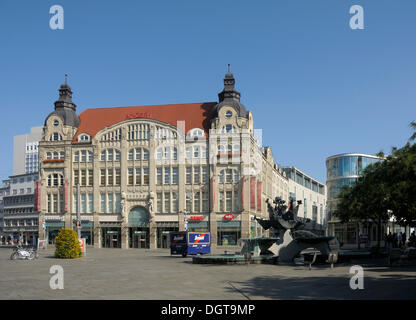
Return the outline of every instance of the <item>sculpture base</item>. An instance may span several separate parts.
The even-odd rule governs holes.
[[[247,264],[276,264],[278,256],[269,255],[265,255],[253,256],[247,260],[244,255],[236,254],[231,254],[229,255],[211,255],[195,256],[191,259],[193,264],[209,264],[232,265],[240,264],[242,265]]]

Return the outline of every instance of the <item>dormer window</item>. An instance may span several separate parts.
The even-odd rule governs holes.
[[[237,133],[237,132],[236,128],[232,125],[230,124],[228,124],[223,127],[222,128],[221,133]]]
[[[193,128],[195,129],[190,130],[188,134],[187,139],[192,140],[192,139],[196,141],[196,140],[203,139],[205,138],[204,134],[204,130],[197,128]]]
[[[79,142],[89,142],[90,140],[90,136],[87,134],[81,134],[80,136],[79,134],[78,141]]]
[[[59,135],[61,134],[54,132],[56,133],[54,133],[51,135],[49,140],[52,141],[62,141],[62,135]]]

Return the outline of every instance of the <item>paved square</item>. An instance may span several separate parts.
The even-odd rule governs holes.
[[[310,270],[305,266],[249,265],[193,265],[190,258],[183,258],[179,256],[170,256],[169,251],[165,249],[153,250],[142,250],[100,249],[88,248],[86,257],[73,260],[63,260],[53,258],[54,249],[39,250],[39,259],[33,261],[19,260],[9,260],[12,248],[0,248],[0,299],[165,299],[206,299],[210,300],[225,299],[349,299],[416,299],[416,267],[402,268],[372,267],[365,268],[364,290],[351,290],[349,286],[350,276],[349,272],[350,266],[345,265],[337,266],[331,270],[329,266],[315,266]],[[52,265],[61,265],[64,270],[64,290],[50,290],[49,282],[52,275],[48,271]]]

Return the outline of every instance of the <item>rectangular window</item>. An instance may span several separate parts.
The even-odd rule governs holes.
[[[115,183],[116,185],[120,185],[121,183],[121,170],[120,168],[116,168],[115,171]]]
[[[232,210],[232,193],[231,191],[227,191],[226,194],[226,210],[227,212],[231,212]]]
[[[172,184],[176,184],[174,185],[178,184],[178,167],[172,167]]]
[[[106,178],[105,169],[101,169],[100,172],[100,184],[101,186],[105,186],[106,184]]]
[[[191,184],[192,182],[192,168],[193,167],[189,166],[187,167],[186,168],[186,184]]]
[[[164,212],[169,213],[171,212],[170,203],[170,194],[169,192],[165,192],[164,195]]]
[[[58,213],[58,199],[57,194],[53,194],[53,211],[54,213]]]
[[[147,167],[148,168],[143,168],[143,185],[148,185],[149,183],[149,168]]]
[[[200,167],[196,166],[195,168],[194,166],[194,184],[200,184]]]
[[[108,195],[107,193],[108,203],[108,213],[111,213],[109,214],[113,213],[114,204],[113,199],[113,195],[114,194],[110,193]]]
[[[89,151],[88,152],[88,162],[93,162],[93,152]]]
[[[224,209],[224,194],[225,193],[221,192],[219,194],[219,211],[222,211],[223,213]]]
[[[135,169],[131,168],[128,168],[128,185],[132,185],[135,183],[133,182],[134,176],[134,172],[133,170]]]
[[[194,212],[200,212],[200,194],[201,193],[198,192],[194,193]]]
[[[115,197],[116,213],[121,213],[121,194],[116,192]]]
[[[63,193],[60,193],[59,196],[59,209],[61,213],[63,213],[65,209],[64,206],[64,197]]]
[[[226,183],[232,183],[232,170],[230,169],[226,169]]]
[[[209,177],[208,176],[208,168],[209,167],[205,166],[203,167],[202,168],[202,184],[207,184],[208,182]]]
[[[209,212],[209,196],[208,192],[202,192],[202,211],[205,212]]]
[[[82,150],[81,153],[81,162],[86,162],[86,150]]]
[[[107,152],[107,160],[109,161],[113,161],[113,149],[108,149]]]
[[[239,171],[237,170],[233,170],[234,179],[234,183],[238,183],[239,181]]]
[[[73,210],[76,214],[77,213],[78,207],[78,197],[77,193],[74,193],[73,197],[74,203],[73,201],[74,205]]]
[[[219,183],[222,184],[224,183],[224,170],[221,170],[219,174]]]
[[[51,213],[52,205],[51,194],[48,194],[47,197],[47,209],[48,213]]]
[[[84,193],[82,194],[81,195],[81,207],[80,212],[82,213],[86,213],[86,194]]]
[[[141,152],[142,149],[141,148],[137,148],[136,150],[135,148],[135,158],[136,160],[140,160],[142,159]]]
[[[81,170],[81,184],[82,186],[86,186],[86,170]]]
[[[186,211],[187,213],[191,213],[192,211],[192,192],[186,192]]]
[[[78,185],[79,183],[79,170],[74,170],[74,186]]]
[[[137,185],[141,185],[142,183],[141,174],[142,168],[135,168],[135,174],[136,172],[135,179],[135,184]]]
[[[77,151],[76,153],[75,151],[74,158],[74,162],[79,162],[79,151]],[[49,155],[48,154],[48,159],[50,159]]]
[[[89,186],[93,186],[93,169],[89,169],[88,172],[88,184]]]
[[[107,169],[107,184],[109,185],[113,185],[114,180],[113,179],[113,168],[109,169]]]
[[[88,213],[93,213],[93,194],[88,194]]]
[[[107,213],[106,206],[106,194],[102,193],[100,195],[100,211],[103,213]]]
[[[120,151],[116,150],[115,153],[115,161],[120,161],[120,157],[121,155]]]
[[[163,212],[162,203],[162,193],[157,193],[157,211],[158,213],[162,213]]]
[[[178,196],[177,192],[172,192],[172,211],[173,213],[177,213],[179,209],[178,204]]]
[[[170,184],[170,167],[165,167],[164,170],[164,184]]]
[[[156,184],[158,185],[161,185],[162,183],[162,167],[158,167],[157,170],[157,174],[156,172],[157,178]]]
[[[238,192],[234,192],[234,211],[238,211],[239,209],[239,199]]]

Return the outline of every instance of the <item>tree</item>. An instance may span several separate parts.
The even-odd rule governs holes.
[[[410,138],[408,143],[401,148],[393,147],[390,155],[384,158],[384,154],[379,153],[379,156],[383,156],[384,160],[371,165],[365,168],[361,177],[352,185],[343,187],[339,195],[339,201],[335,215],[343,222],[372,220],[378,223],[380,235],[382,222],[389,220],[387,219],[393,215],[399,224],[405,226],[416,226],[416,143],[411,144],[410,141],[416,140],[416,122],[412,121],[410,125],[415,132]]]
[[[56,238],[55,237],[56,244],[55,257],[58,258],[69,259],[78,258],[82,256],[82,254],[78,239],[77,233],[73,229],[63,228],[59,232]]]

